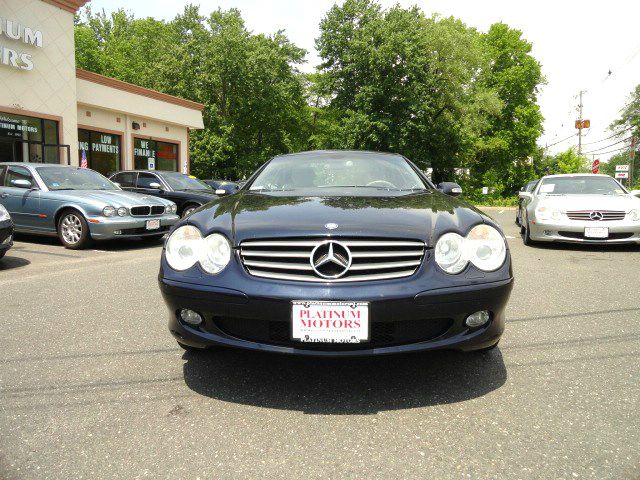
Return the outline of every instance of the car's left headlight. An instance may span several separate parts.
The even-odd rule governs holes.
[[[0,221],[5,221],[10,219],[10,216],[8,212],[5,207],[1,204],[0,205]]]
[[[176,204],[172,204],[165,207],[165,213],[168,214],[175,214],[177,211],[177,206]]]
[[[498,230],[488,225],[481,224],[473,227],[465,237],[454,233],[447,233],[441,236],[435,246],[435,261],[446,273],[457,274],[463,271],[469,262],[484,271],[491,271],[496,270],[502,266],[506,258],[506,242]]]
[[[465,245],[466,255],[470,262],[480,269],[486,271],[492,271],[497,269],[504,263],[506,256],[506,246],[505,241],[501,234],[494,228],[488,225],[478,225],[472,229],[465,238]]]
[[[629,219],[633,221],[640,221],[640,209],[633,209],[635,210],[631,210],[628,215]]]

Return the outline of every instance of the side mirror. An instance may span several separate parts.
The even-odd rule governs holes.
[[[28,180],[24,179],[13,179],[15,180],[11,180],[11,185],[17,188],[30,189],[32,186],[32,182]]]
[[[532,199],[533,197],[532,193],[524,191],[520,191],[518,195],[520,199]]]
[[[438,190],[445,194],[456,197],[463,193],[462,189],[457,183],[451,182],[442,182],[437,185]]]
[[[149,188],[151,189],[155,189],[160,190],[162,189],[162,185],[156,182],[153,182],[149,184]]]
[[[227,191],[223,189],[216,189],[215,192],[216,195],[222,196],[227,195]]]
[[[630,191],[630,194],[632,195],[640,198],[640,190],[634,190]]]

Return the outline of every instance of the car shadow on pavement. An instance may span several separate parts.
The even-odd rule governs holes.
[[[198,394],[223,401],[267,408],[301,411],[308,414],[374,414],[381,411],[404,409],[459,402],[479,397],[499,388],[506,382],[507,373],[499,348],[483,353],[466,353],[442,351],[405,355],[352,358],[316,358],[279,355],[220,348],[196,353],[186,352],[183,356],[184,364],[183,369],[185,384]]]
[[[600,244],[578,243],[550,242],[538,242],[525,247],[541,250],[577,251],[596,252],[636,252],[640,249],[640,245],[636,244]]]
[[[29,260],[19,257],[11,256],[10,254],[6,254],[0,261],[0,271],[6,271],[15,269],[27,266],[31,263]]]
[[[116,251],[121,251],[138,250],[162,246],[164,239],[143,239],[134,238],[130,239],[112,240],[98,241],[94,241],[89,244],[85,250]],[[31,235],[23,233],[16,233],[13,238],[20,242],[27,242],[36,245],[43,245],[58,246],[62,252],[65,250],[59,239],[57,237],[38,235]]]

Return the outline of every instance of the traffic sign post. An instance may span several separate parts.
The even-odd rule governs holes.
[[[600,161],[599,159],[595,159],[592,164],[592,172],[593,174],[597,174],[599,173],[600,165]]]
[[[615,170],[617,172],[629,172],[629,165],[616,165]]]
[[[615,178],[618,179],[625,179],[629,178],[629,173],[627,172],[616,172],[615,174]]]

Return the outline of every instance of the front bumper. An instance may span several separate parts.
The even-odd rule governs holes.
[[[4,252],[13,246],[13,241],[14,225],[11,219],[0,222],[0,252]]]
[[[128,216],[126,217],[91,217],[87,218],[91,237],[96,240],[106,240],[118,238],[136,238],[140,237],[161,235],[169,232],[171,228],[180,218],[176,215],[159,215],[157,216],[135,217]],[[146,222],[150,220],[160,220],[160,229],[150,230],[146,230]]]
[[[627,220],[615,221],[586,221],[570,220],[565,218],[564,220],[554,221],[541,221],[537,220],[531,221],[529,225],[530,231],[530,236],[532,240],[542,242],[561,242],[595,244],[616,244],[635,243],[640,244],[640,222]],[[609,238],[588,238],[584,236],[585,228],[589,227],[605,227],[609,229]]]
[[[405,283],[402,295],[384,293],[398,291],[396,284],[385,287],[384,282],[371,282],[378,285],[342,286],[297,286],[267,282],[272,286],[267,289],[259,288],[253,293],[222,287],[165,278],[161,273],[159,280],[161,291],[169,310],[169,330],[180,343],[200,348],[219,345],[262,351],[314,356],[365,356],[440,349],[475,350],[489,347],[497,343],[504,329],[505,319],[504,312],[513,284],[512,276],[504,280],[412,292],[410,282]],[[309,344],[292,341],[289,336],[292,300],[314,300],[369,301],[371,342],[355,344]],[[484,326],[473,330],[464,325],[467,315],[480,310],[491,311],[491,320]],[[199,327],[188,326],[178,319],[177,313],[184,308],[193,309],[204,316],[204,323]]]

